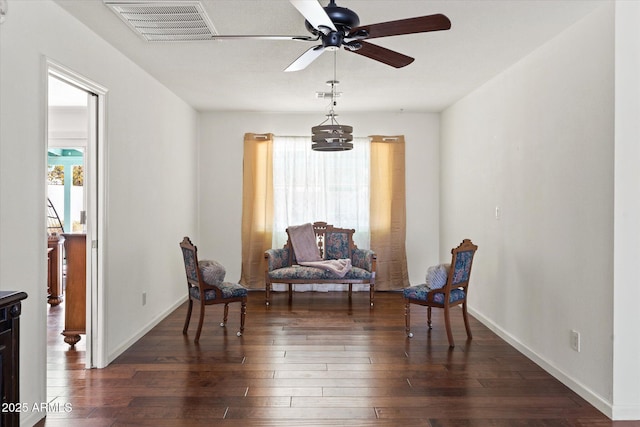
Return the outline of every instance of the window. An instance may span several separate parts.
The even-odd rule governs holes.
[[[320,173],[317,168],[305,168],[305,176],[297,176],[290,172],[277,180],[295,189],[301,182],[305,183],[304,190],[296,189],[297,195],[315,192],[321,199],[321,204],[304,195],[304,199],[284,194],[284,209],[280,208],[286,219],[274,220],[275,204],[275,157],[284,156],[286,165],[292,153],[275,155],[273,134],[245,133],[244,140],[242,217],[242,267],[240,283],[252,289],[264,288],[264,252],[271,248],[284,245],[283,237],[275,240],[272,235],[284,232],[286,225],[321,220],[343,227],[355,228],[361,234],[353,237],[359,247],[373,249],[377,256],[376,285],[377,290],[399,289],[409,285],[405,249],[405,145],[404,136],[390,136],[374,135],[364,140],[366,148],[343,152],[312,153],[309,140],[305,138],[299,140],[295,148],[312,155],[319,156],[322,162],[327,162]],[[354,163],[343,163],[351,156],[365,152],[367,156]],[[357,209],[341,209],[352,199],[358,199]],[[350,224],[351,218],[359,219],[364,216],[363,224]],[[328,198],[330,193],[343,194],[333,201]],[[334,215],[339,211],[351,212],[339,217]],[[355,184],[355,190],[347,190],[346,186]],[[333,156],[338,163],[332,164],[328,161]],[[314,181],[307,180],[307,175],[314,175]],[[297,216],[298,209],[306,213],[302,216]],[[280,230],[273,228],[276,221]]]
[[[311,150],[309,137],[281,137],[275,136],[273,140],[273,186],[274,192],[273,247],[282,247],[287,240],[286,229],[289,225],[300,224],[317,221],[324,221],[338,227],[355,229],[354,241],[358,247],[368,248],[370,241],[369,205],[370,201],[370,143],[368,138],[354,138],[354,149],[349,151],[327,152],[319,152]]]

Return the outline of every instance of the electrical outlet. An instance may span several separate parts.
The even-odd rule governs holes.
[[[500,220],[501,218],[501,210],[499,206],[496,206],[495,209],[495,220]]]
[[[143,306],[146,305],[147,295],[146,291],[145,293],[144,291],[142,294],[142,304]]]
[[[570,342],[571,348],[577,352],[580,352],[580,334],[579,332],[575,330],[571,330],[570,337]]]

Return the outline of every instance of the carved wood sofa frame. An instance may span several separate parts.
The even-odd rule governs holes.
[[[297,265],[290,238],[283,248],[270,249],[265,252],[265,276],[266,306],[271,304],[272,283],[282,283],[288,285],[289,300],[292,300],[293,284],[348,284],[348,293],[351,300],[353,284],[369,284],[369,292],[370,306],[374,306],[374,301],[376,262],[376,253],[371,250],[357,248],[353,240],[354,229],[339,228],[324,222],[314,222],[313,227],[321,257],[327,259],[351,258],[352,270],[341,279],[327,271],[312,267],[305,267]],[[343,245],[348,244],[348,254],[344,257],[343,248],[337,250],[334,246],[335,241]]]

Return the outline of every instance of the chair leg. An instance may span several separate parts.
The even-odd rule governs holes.
[[[186,317],[183,329],[183,334],[187,335],[188,327],[189,325],[192,312],[193,304],[193,300],[189,299],[188,304],[188,308]]]
[[[292,300],[293,290],[293,284],[289,283],[288,286],[288,294],[289,302],[293,301]]]
[[[269,306],[271,301],[271,282],[269,281],[267,281],[265,285],[265,291],[266,305]]]
[[[246,312],[246,301],[242,301],[241,304],[241,315],[240,330],[237,334],[237,336],[241,336],[243,334],[245,322]]]
[[[453,348],[455,346],[451,329],[450,316],[449,314],[450,308],[447,304],[444,308],[445,326],[446,330],[449,344],[449,347]]]
[[[413,335],[410,331],[410,302],[407,300],[405,300],[405,331],[408,337],[412,339]]]
[[[352,283],[348,284],[348,297],[350,301],[352,298],[352,284],[350,284]]]
[[[462,305],[463,317],[466,331],[468,339],[472,339],[472,335],[470,327],[468,318],[466,300]]]
[[[373,307],[374,305],[374,285],[372,282],[370,285],[370,307]]]
[[[432,313],[432,308],[433,307],[429,306],[427,308],[427,320],[428,328],[431,329],[432,329],[432,321],[431,317]]]
[[[224,327],[227,322],[228,316],[228,309],[229,311],[228,303],[225,303],[224,307],[223,322],[219,325],[222,327]]]
[[[200,308],[200,313],[198,326],[196,336],[194,342],[198,344],[199,340],[203,324],[204,317],[205,305],[201,303]]]

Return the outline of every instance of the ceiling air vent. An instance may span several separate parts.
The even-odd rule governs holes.
[[[105,5],[117,14],[132,29],[145,40],[151,42],[164,42],[210,40],[216,32],[200,1],[176,1],[172,2],[162,1],[143,1],[103,0]]]

